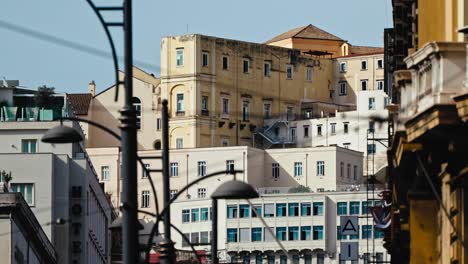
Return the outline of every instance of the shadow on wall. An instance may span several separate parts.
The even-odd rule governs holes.
[[[91,103],[90,109],[92,109],[91,114],[92,112],[91,120],[105,126],[120,135],[120,121],[96,98],[94,98]],[[89,130],[88,140],[86,143],[86,147],[90,147],[94,148],[99,147],[118,147],[122,144],[116,139],[110,135],[106,132],[94,126],[90,125]],[[138,143],[137,149],[144,149],[142,145]]]
[[[278,160],[282,157],[273,157],[268,153],[264,153],[266,154],[265,159],[265,165],[266,163],[265,172],[265,183],[269,183],[267,187],[295,187],[301,185],[306,185],[297,181],[295,177],[289,171],[285,170]],[[273,163],[279,164],[279,173],[276,179],[273,176]],[[305,180],[306,174],[305,162],[302,160],[303,164],[302,175],[300,178]]]

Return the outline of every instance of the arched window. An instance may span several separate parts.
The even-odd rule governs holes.
[[[160,140],[156,140],[154,143],[154,149],[157,150],[161,150],[161,141]]]
[[[132,104],[136,113],[136,121],[137,129],[140,129],[141,127],[141,114],[142,106],[140,98],[134,97],[132,99]]]

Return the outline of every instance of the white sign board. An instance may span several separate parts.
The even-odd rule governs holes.
[[[358,220],[358,216],[341,216],[340,221],[341,222],[340,225],[341,235],[358,235],[359,233]]]
[[[358,242],[341,242],[340,245],[340,260],[346,261],[347,260],[358,260]]]

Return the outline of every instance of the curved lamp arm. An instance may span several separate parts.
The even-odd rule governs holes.
[[[169,202],[162,210],[157,217],[155,225],[153,225],[147,244],[145,248],[146,250],[146,254],[145,261],[148,262],[149,260],[149,249],[151,248],[152,240],[155,234],[162,216],[163,216],[166,211],[175,200],[185,191],[192,186],[203,180],[216,176],[223,174],[230,174],[234,175],[238,173],[242,173],[245,171],[239,170],[228,170],[226,171],[220,171],[205,175],[193,181],[184,187],[177,193],[173,196],[173,197]]]
[[[119,84],[121,84],[118,77],[118,71],[119,73],[118,64],[118,59],[114,43],[106,22],[105,22],[103,17],[94,3],[90,0],[86,0],[86,1],[93,10],[100,22],[103,27],[104,30],[110,45],[113,61],[113,63],[115,75],[116,91],[114,101],[118,101],[119,88]],[[122,9],[118,8],[115,10],[123,10],[123,6]]]

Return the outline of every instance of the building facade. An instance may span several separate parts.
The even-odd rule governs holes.
[[[28,205],[22,196],[17,193],[9,193],[7,188],[5,193],[0,189],[0,231],[2,235],[0,246],[0,253],[2,257],[2,263],[8,264],[25,263],[34,263],[43,264],[50,263],[52,264],[57,263],[57,254],[52,244]]]
[[[47,130],[60,124],[57,118],[68,113],[66,105],[51,105],[42,110],[31,110],[34,106],[26,106],[16,105],[24,95],[20,93],[17,97],[12,99],[13,105],[9,105],[7,111],[11,116],[0,123],[0,163],[3,170],[11,172],[13,178],[10,183],[12,191],[21,193],[37,219],[41,223],[60,223],[46,225],[42,228],[57,252],[57,263],[109,263],[109,232],[108,227],[112,220],[113,210],[98,179],[93,166],[84,148],[81,143],[67,144],[48,144],[41,142],[41,138]],[[71,126],[79,129],[78,123],[64,121],[64,125]],[[61,102],[67,99],[66,95],[54,95],[53,99],[61,98]],[[31,98],[35,95],[30,91]]]
[[[390,257],[382,245],[383,232],[377,228],[373,226],[373,220],[370,215],[371,207],[380,207],[382,200],[368,201],[368,195],[365,190],[353,190],[334,192],[289,193],[280,188],[268,188],[267,192],[275,194],[264,194],[257,199],[234,201],[219,200],[218,205],[218,255],[221,262],[264,263],[340,263],[340,242],[358,242],[359,248],[359,260],[352,263],[373,263],[381,261],[388,261]],[[207,250],[211,239],[211,199],[187,200],[174,203],[172,213],[174,221],[191,243],[197,245],[196,249]],[[359,216],[359,235],[343,236],[340,232],[340,217],[349,215]],[[175,235],[174,240],[177,248],[188,249],[189,245],[183,240],[181,235]],[[274,235],[272,235],[259,219],[258,215],[262,216]],[[279,240],[287,252],[283,252],[273,236]]]

